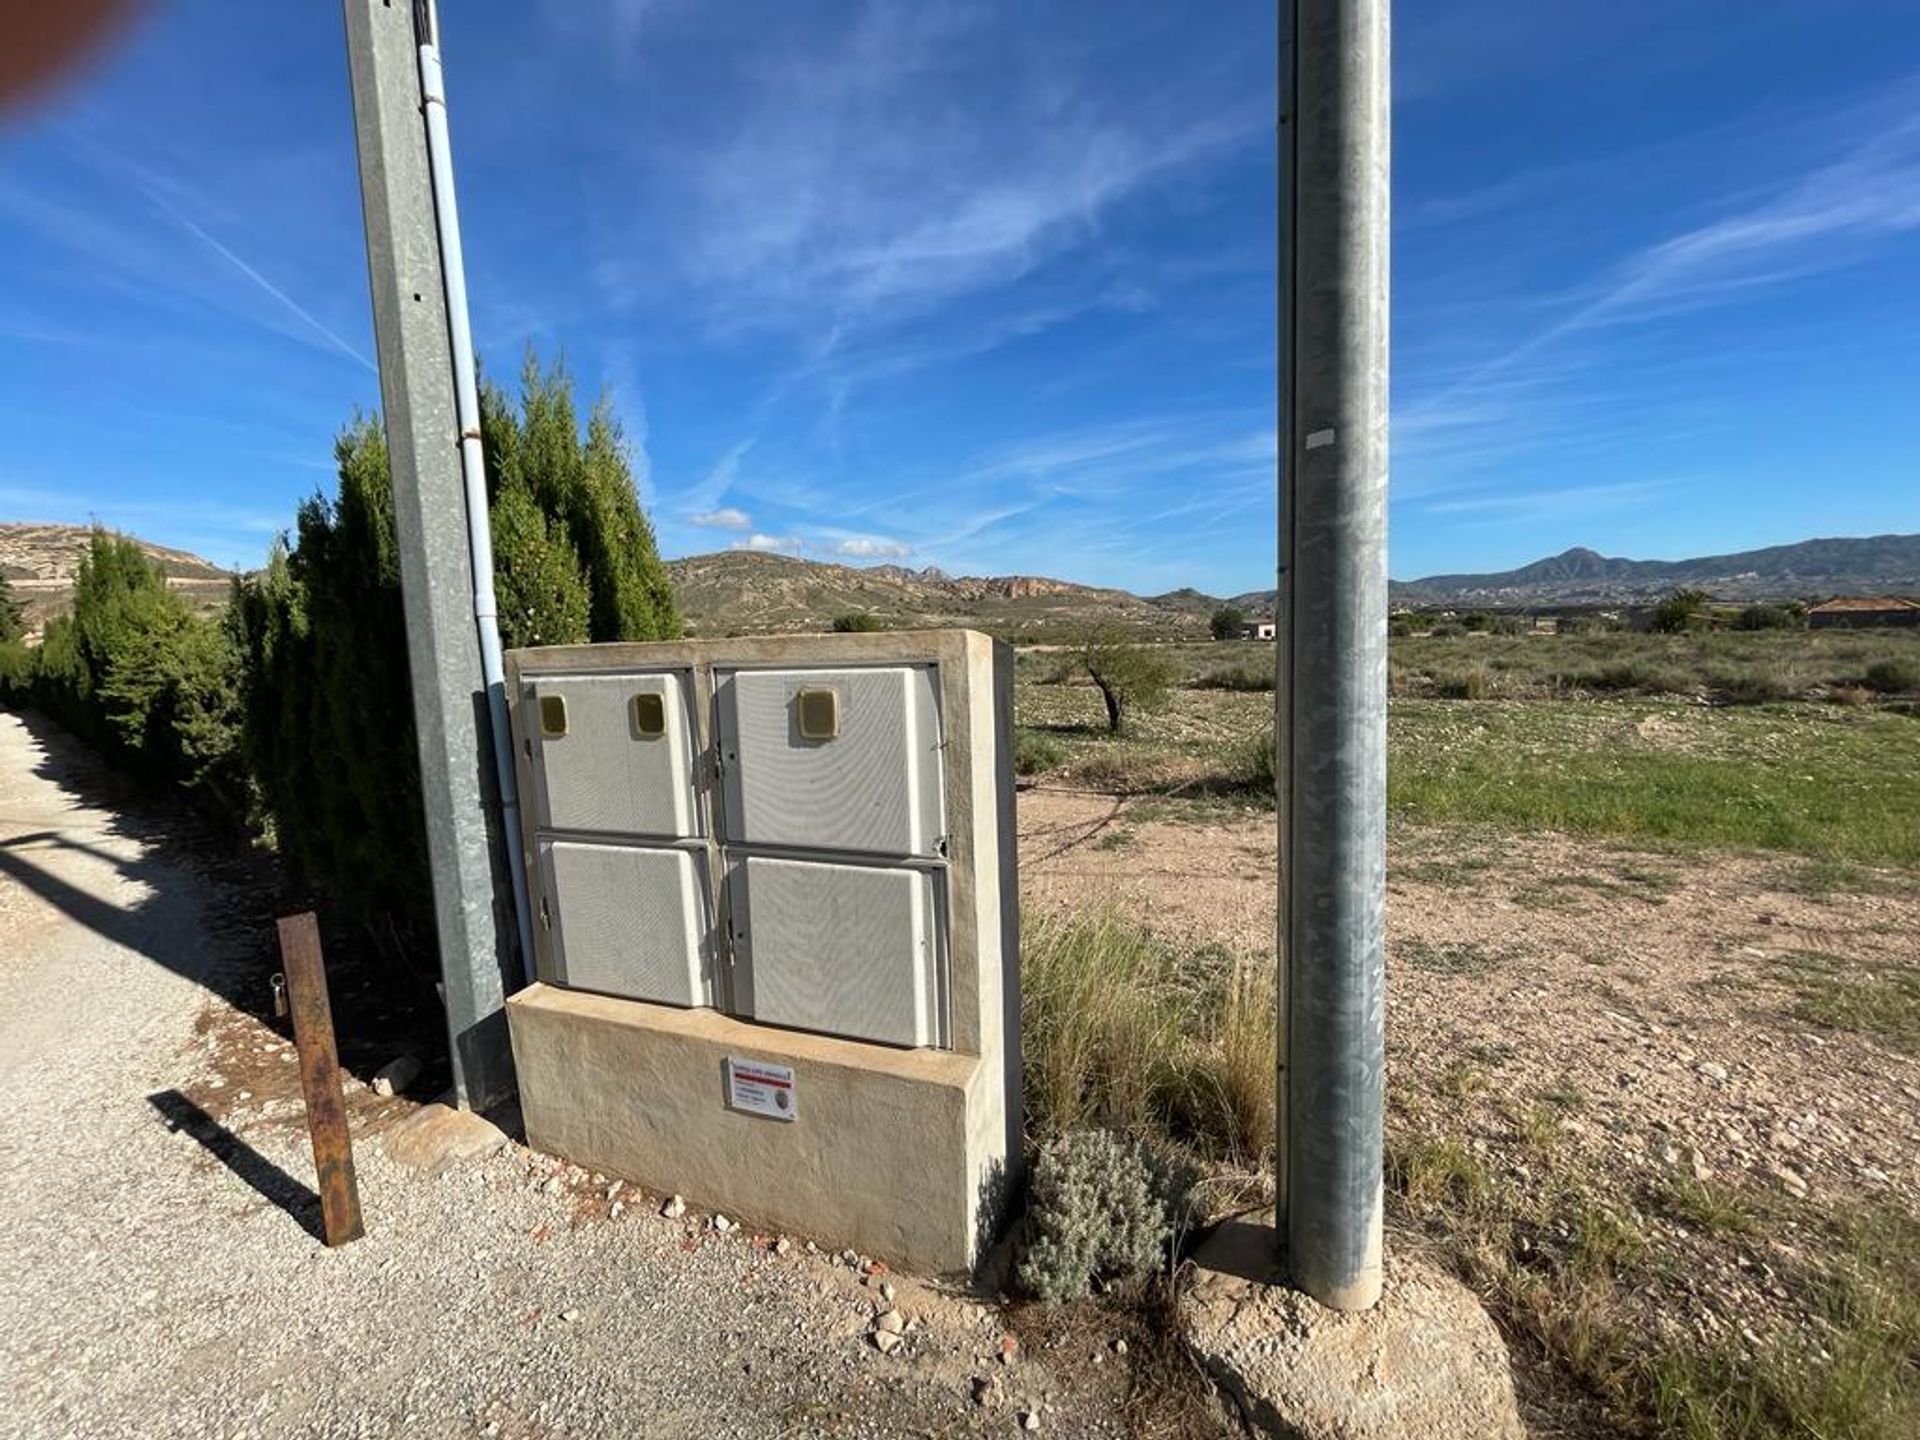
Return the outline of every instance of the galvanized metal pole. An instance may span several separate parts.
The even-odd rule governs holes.
[[[1361,1310],[1377,1302],[1382,1285],[1388,420],[1389,0],[1284,0],[1281,62],[1280,495],[1276,748],[1280,857],[1280,1000],[1279,1207],[1285,1267],[1294,1285],[1330,1307]]]
[[[383,405],[391,474],[442,979],[457,1100],[465,1108],[482,1109],[514,1092],[515,1080],[503,1005],[505,992],[519,983],[508,884],[498,858],[505,853],[490,830],[494,783],[488,731],[488,700],[471,608],[472,582],[447,305],[429,166],[414,5],[373,0],[343,0]]]

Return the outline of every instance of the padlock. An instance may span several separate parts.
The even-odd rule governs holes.
[[[270,983],[272,992],[274,1013],[277,1018],[286,1018],[290,1012],[284,974],[274,973],[271,977]]]

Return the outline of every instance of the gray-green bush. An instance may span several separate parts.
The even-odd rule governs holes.
[[[1097,1130],[1075,1132],[1054,1138],[1043,1147],[1034,1166],[1029,1217],[1030,1237],[1022,1247],[1016,1273],[1023,1289],[1051,1304],[1085,1295],[1096,1279],[1112,1283],[1138,1283],[1162,1268],[1176,1230],[1174,1181],[1143,1143]]]

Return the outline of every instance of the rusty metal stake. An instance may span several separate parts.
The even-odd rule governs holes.
[[[278,935],[287,990],[290,996],[300,1073],[315,1160],[325,1243],[332,1248],[362,1237],[364,1231],[338,1065],[334,1032],[316,916],[310,911],[278,920]]]

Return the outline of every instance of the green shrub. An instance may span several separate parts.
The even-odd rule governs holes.
[[[1273,794],[1276,781],[1275,732],[1269,729],[1244,739],[1229,753],[1228,778],[1236,787]]]
[[[4,574],[0,572],[0,646],[12,645],[22,640],[26,629],[24,613],[21,604],[15,596],[10,581]]]
[[[1576,685],[1599,691],[1639,691],[1645,693],[1684,693],[1690,686],[1686,675],[1645,657],[1634,657],[1568,676]]]
[[[1020,775],[1032,775],[1057,768],[1065,759],[1065,752],[1059,743],[1050,736],[1024,728],[1016,730],[1013,762],[1015,772]]]
[[[1706,681],[1723,702],[1736,704],[1770,703],[1795,698],[1803,689],[1790,674],[1755,666],[1738,669],[1712,669],[1707,672]]]
[[[1495,689],[1492,673],[1485,664],[1476,663],[1457,670],[1435,671],[1433,678],[1435,693],[1443,698],[1478,700],[1488,698]]]
[[[1175,1181],[1144,1145],[1096,1129],[1058,1136],[1043,1147],[1034,1166],[1029,1217],[1031,1238],[1022,1246],[1016,1275],[1023,1289],[1052,1304],[1086,1295],[1095,1279],[1137,1284],[1164,1266],[1176,1228]]]
[[[1920,690],[1920,662],[1905,657],[1878,661],[1869,666],[1865,673],[1864,682],[1869,689],[1885,694]]]
[[[35,652],[17,640],[0,642],[0,704],[18,707],[28,702],[34,671]]]
[[[1192,681],[1192,688],[1222,690],[1240,692],[1272,692],[1276,685],[1274,670],[1240,664],[1217,668],[1204,673]]]
[[[1658,633],[1681,633],[1691,628],[1706,615],[1709,596],[1699,589],[1684,588],[1675,591],[1662,600],[1654,609],[1649,619],[1649,628]]]
[[[1757,603],[1743,607],[1735,621],[1735,628],[1742,631],[1780,630],[1806,628],[1805,612],[1796,606]]]
[[[888,628],[884,620],[879,616],[866,612],[851,612],[835,617],[831,623],[831,629],[836,633],[871,633],[883,631]]]
[[[226,624],[193,615],[135,541],[95,528],[76,575],[72,613],[50,621],[37,651],[14,646],[0,684],[11,703],[32,703],[105,752],[117,764],[146,780],[179,786],[209,814],[237,824],[245,819],[251,803],[241,752],[239,655]]]
[[[1219,641],[1234,639],[1238,636],[1241,628],[1246,622],[1245,612],[1236,606],[1224,605],[1214,610],[1210,618],[1210,632],[1214,640]]]
[[[1429,633],[1432,637],[1448,639],[1459,638],[1469,633],[1466,626],[1456,621],[1439,621],[1431,626]]]

